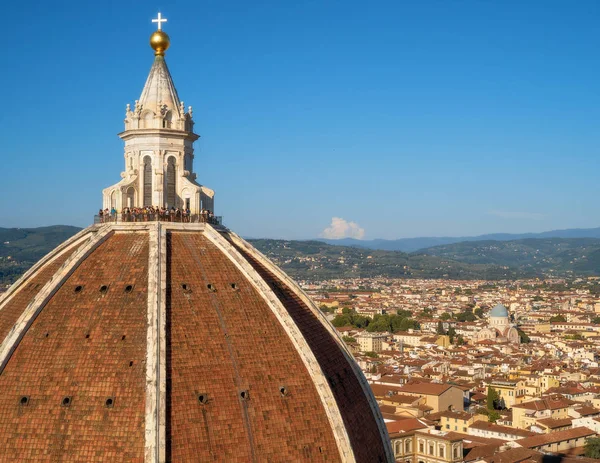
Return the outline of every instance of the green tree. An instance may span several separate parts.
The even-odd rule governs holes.
[[[333,313],[334,311],[335,310],[331,307],[327,307],[329,306],[323,304],[319,307],[322,312],[327,313]]]
[[[380,315],[378,314],[373,317],[372,323],[371,321],[367,327],[367,331],[372,332],[384,332],[391,331],[390,317],[387,315]]]
[[[365,352],[365,356],[372,358],[377,358],[379,357],[377,353],[376,352],[368,351],[370,352]]]
[[[348,314],[345,314],[341,315],[337,315],[332,321],[333,326],[337,327],[352,326],[351,318]]]
[[[474,311],[474,313],[477,317],[482,318],[483,318],[484,314],[484,309],[481,307],[477,307]]]
[[[492,423],[495,423],[501,417],[499,413],[497,411],[493,410],[489,412],[488,417],[488,421]]]
[[[355,312],[350,308],[345,307],[343,308],[342,309],[342,314],[349,314]]]
[[[553,316],[550,318],[550,322],[566,322],[566,318],[561,314]]]
[[[493,387],[489,386],[488,385],[487,404],[487,409],[491,411],[496,409],[500,397],[498,393]]]
[[[348,336],[343,336],[342,338],[344,342],[349,343],[356,343],[356,339],[354,337]]]
[[[367,328],[370,322],[370,318],[365,316],[359,315],[354,315],[352,318],[352,325],[356,327],[357,328]]]
[[[477,317],[471,312],[467,311],[463,311],[465,312],[460,313],[456,316],[456,320],[460,322],[471,322],[476,321]]]
[[[449,340],[453,345],[456,334],[456,331],[454,327],[450,326],[447,332],[447,335],[449,336]]]
[[[584,447],[585,452],[584,456],[590,458],[596,459],[600,459],[600,438],[592,438],[594,437],[586,439]]]
[[[438,335],[442,335],[446,334],[442,321],[438,321],[436,332]]]
[[[461,346],[467,344],[462,336],[463,335],[459,335],[456,340],[456,345]]]
[[[596,316],[596,317],[591,318],[590,322],[593,324],[600,324],[600,316]]]
[[[408,318],[412,317],[412,312],[408,310],[402,309],[398,309],[395,314],[403,318]]]
[[[530,341],[531,341],[529,337],[524,331],[519,328],[517,328],[517,331],[519,335],[521,344],[522,343],[530,343]]]
[[[449,313],[445,312],[440,316],[440,318],[441,320],[446,321],[451,319],[451,315]]]

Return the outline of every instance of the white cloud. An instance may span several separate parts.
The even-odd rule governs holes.
[[[537,220],[541,220],[545,218],[544,214],[532,212],[519,212],[511,211],[493,210],[489,210],[488,214],[503,218],[510,219],[520,219]]]
[[[347,221],[345,219],[337,217],[333,217],[330,226],[324,229],[319,236],[322,238],[333,239],[351,238],[362,239],[365,234],[365,230],[356,223]]]

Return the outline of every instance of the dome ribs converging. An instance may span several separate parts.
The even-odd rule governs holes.
[[[170,392],[167,402],[167,460],[178,461],[294,461],[304,459],[339,461],[337,445],[313,382],[294,346],[268,305],[244,275],[218,247],[202,234],[171,231],[167,236],[167,388]],[[200,396],[207,397],[206,403],[201,403]]]
[[[248,250],[249,245],[241,246],[238,237],[232,233],[224,233],[223,235],[271,287],[299,328],[314,354],[322,369],[325,372],[346,427],[357,461],[391,461],[391,450],[385,444],[387,436],[381,417],[379,424],[374,415],[380,413],[368,401],[365,392],[351,366],[341,349],[322,323],[296,293],[253,255]]]
[[[0,347],[0,461],[60,461],[71,462],[124,461],[140,463],[186,461],[260,462],[265,461],[389,461],[374,399],[363,383],[364,379],[334,331],[298,287],[251,246],[223,227],[207,224],[142,222],[102,224],[90,227],[43,259],[0,301],[0,313],[11,304],[12,317],[5,317],[5,335]]]
[[[144,414],[147,317],[148,233],[109,233],[81,262],[66,281],[51,297],[25,332],[0,376],[0,446],[3,458],[9,461],[61,461],[70,462],[121,461],[144,462]]]

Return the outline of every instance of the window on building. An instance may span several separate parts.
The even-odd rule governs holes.
[[[429,453],[430,455],[434,455],[434,446],[435,445],[431,444],[429,446]]]
[[[177,206],[176,195],[176,161],[174,156],[169,156],[167,164],[167,177],[166,175],[167,183],[167,203],[168,207],[173,207]]]
[[[408,441],[405,441],[405,453],[409,453],[411,450],[411,444],[410,440],[406,440]]]
[[[143,161],[144,167],[143,193],[143,205],[148,206],[152,205],[152,161],[149,156],[145,156]]]
[[[448,424],[446,424],[445,428],[448,429],[450,429],[450,425]]]
[[[163,128],[172,128],[172,112],[170,111],[168,111],[165,116],[163,120]]]
[[[444,458],[444,447],[442,446],[440,446],[438,450],[439,452],[439,457]]]
[[[455,459],[459,458],[459,448],[457,447],[456,446],[453,450],[453,458]]]
[[[419,443],[419,451],[420,453],[424,453],[424,443]]]

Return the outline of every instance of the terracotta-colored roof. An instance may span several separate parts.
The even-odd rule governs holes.
[[[398,386],[392,386],[381,384],[374,383],[370,385],[373,393],[376,397],[387,397],[391,394],[396,394],[402,389]]]
[[[425,395],[429,395],[438,396],[449,390],[452,386],[448,384],[428,383],[420,383],[416,384],[407,384],[402,387],[400,391],[416,394]]]
[[[396,433],[404,433],[417,430],[423,429],[427,429],[428,425],[416,418],[406,419],[385,423],[389,434]]]
[[[466,448],[466,454],[464,458],[464,462],[478,461],[494,455],[500,448],[501,444],[487,444],[489,445],[473,446],[475,447]]]
[[[539,447],[550,444],[583,437],[587,437],[596,435],[595,432],[586,427],[579,427],[570,429],[543,434],[533,437],[524,438],[515,442],[523,447],[532,448]]]
[[[572,426],[572,419],[570,418],[555,419],[551,418],[544,419],[539,419],[535,421],[540,424],[549,429],[555,429],[563,427]]]
[[[579,408],[576,408],[575,411],[579,413],[582,416],[592,416],[600,414],[600,410],[594,407],[588,406],[583,406]]]
[[[571,405],[577,403],[561,396],[557,396],[555,397],[551,397],[513,405],[513,408],[520,408],[524,409],[537,411],[544,410],[555,410],[565,408],[567,408]]]
[[[494,432],[499,434],[503,434],[511,436],[530,437],[536,435],[535,433],[521,429],[505,426],[500,425],[482,420],[480,420],[473,423],[468,427],[471,429],[476,429],[484,431]]]
[[[457,419],[465,421],[467,421],[473,418],[473,414],[462,411],[446,410],[441,412],[437,413],[441,417],[443,417],[451,419]]]
[[[409,405],[415,403],[415,402],[421,400],[425,400],[423,399],[419,399],[418,397],[402,394],[398,394],[382,398],[382,400],[384,400],[395,403],[400,404],[405,404]]]
[[[515,448],[513,449],[503,450],[493,454],[492,456],[484,458],[486,462],[491,463],[519,463],[527,461],[530,461],[542,456],[542,454],[534,450],[525,448]]]
[[[424,431],[416,431],[416,434],[427,435],[435,438],[452,442],[462,440],[464,435],[459,433],[451,432],[441,432],[431,433]]]

